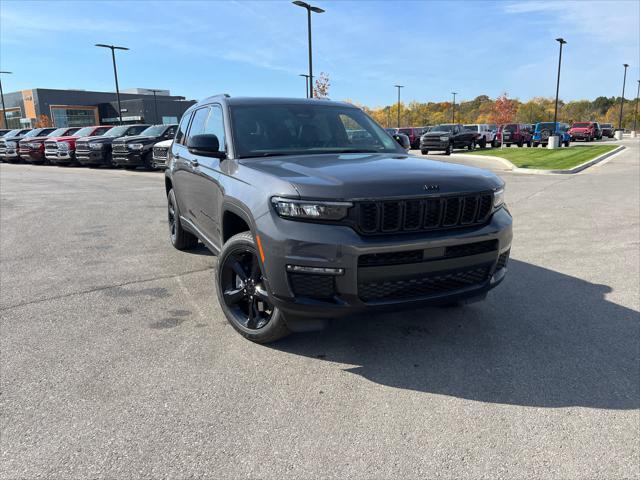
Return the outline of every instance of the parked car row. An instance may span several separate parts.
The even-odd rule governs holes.
[[[49,163],[59,165],[69,165],[73,164],[94,167],[102,165],[114,167],[135,168],[142,166],[148,168],[161,168],[166,162],[154,158],[153,146],[160,142],[172,141],[178,124],[160,125],[136,124],[138,125],[104,126],[72,127],[55,128],[51,127],[30,129],[0,130],[0,162],[16,162],[23,161],[35,164]]]

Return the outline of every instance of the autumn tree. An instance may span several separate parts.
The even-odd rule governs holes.
[[[313,90],[314,94],[314,98],[326,99],[329,97],[329,93],[330,81],[329,76],[325,72],[321,72],[319,76],[315,81],[315,85]]]
[[[492,110],[492,116],[491,114],[492,123],[501,124],[505,124],[513,121],[517,111],[517,105],[515,101],[508,98],[506,92],[505,92],[495,100]]]
[[[42,114],[38,116],[35,124],[35,128],[38,128],[49,127],[53,126],[51,121],[49,117],[45,114]]]

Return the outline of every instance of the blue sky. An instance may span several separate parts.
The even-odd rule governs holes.
[[[313,17],[314,73],[327,72],[332,82],[330,97],[337,100],[350,99],[373,107],[395,102],[394,84],[404,84],[403,100],[434,101],[449,100],[454,89],[464,101],[485,93],[493,98],[503,92],[523,100],[536,96],[554,96],[558,46],[554,39],[560,35],[569,41],[564,50],[560,97],[566,100],[620,95],[624,63],[631,64],[627,79],[627,98],[634,98],[639,76],[640,52],[640,1],[619,1],[423,1],[318,1],[312,2],[327,11]],[[92,46],[96,43],[113,43],[131,47],[131,51],[118,54],[120,87],[166,88],[177,94],[196,99],[223,92],[236,96],[304,96],[304,79],[297,75],[307,72],[306,12],[287,1],[205,1],[185,2],[124,1],[44,2],[4,0],[0,1],[0,69],[15,72],[2,78],[5,92],[29,88],[75,88],[106,91],[114,90],[109,52]]]

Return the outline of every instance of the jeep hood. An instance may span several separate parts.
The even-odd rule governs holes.
[[[317,155],[285,156],[276,158],[239,160],[241,164],[247,167],[289,182],[303,198],[336,199],[355,199],[418,196],[437,193],[431,189],[427,194],[425,186],[437,185],[437,192],[442,194],[457,193],[469,193],[496,189],[504,184],[502,180],[489,171],[402,154],[319,154]]]

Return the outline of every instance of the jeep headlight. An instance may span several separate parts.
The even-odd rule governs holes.
[[[273,197],[272,202],[278,215],[285,218],[307,220],[327,220],[331,221],[340,220],[346,217],[349,209],[354,205],[349,202],[331,202],[308,200],[297,200],[279,197]]]
[[[128,147],[131,150],[141,150],[144,146],[143,144],[139,143],[132,143],[134,144],[129,144]]]
[[[449,137],[447,136],[440,136],[440,141],[443,142],[448,141],[449,139]]]
[[[493,207],[495,211],[497,209],[504,205],[504,188],[501,188],[494,191],[493,200]]]
[[[89,148],[92,150],[99,150],[103,148],[103,144],[101,143],[89,143]]]

